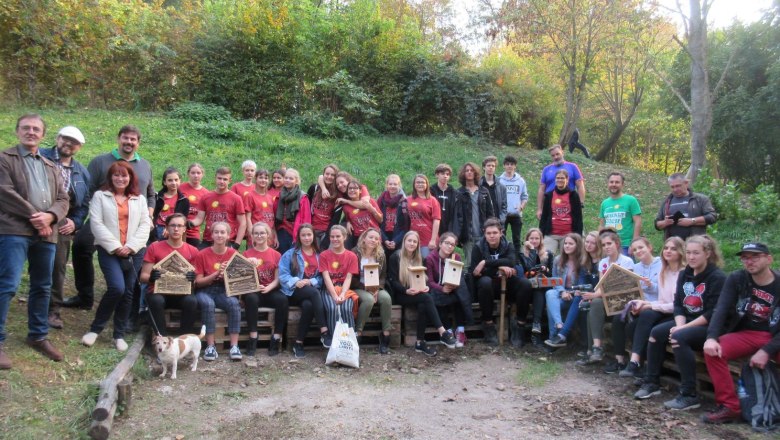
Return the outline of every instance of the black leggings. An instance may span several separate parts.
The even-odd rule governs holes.
[[[524,278],[518,278],[517,299],[517,319],[520,323],[526,321],[531,303],[533,303],[533,322],[540,322],[545,311],[545,297],[546,289],[534,289],[528,279]]]
[[[299,306],[301,309],[301,316],[298,325],[296,342],[303,342],[313,319],[316,318],[317,325],[321,328],[327,327],[327,323],[320,293],[318,289],[310,285],[299,288],[295,288],[292,295],[288,297],[290,305]]]
[[[438,329],[443,326],[434,302],[432,295],[425,293],[421,293],[414,295],[409,295],[405,293],[401,293],[395,297],[397,303],[403,306],[416,306],[418,314],[417,317],[417,340],[421,341],[425,341],[425,330],[428,324],[429,319],[433,326]]]
[[[629,336],[632,340],[632,345],[631,352],[640,355],[640,358],[646,358],[646,353],[648,341],[652,330],[654,326],[673,319],[673,315],[652,310],[644,310],[633,321],[634,325],[630,326],[627,330],[629,331]],[[633,329],[633,335],[630,334]]]
[[[193,328],[197,312],[198,303],[195,295],[185,295],[181,296],[154,294],[146,294],[146,300],[150,314],[157,329],[162,336],[167,336],[165,315],[163,311],[167,308],[181,309],[180,331],[182,334],[189,333],[200,333]]]
[[[262,306],[275,309],[274,314],[274,334],[283,334],[288,317],[288,298],[278,289],[265,294],[255,293],[244,294],[242,297],[245,307],[245,315],[249,333],[257,331],[258,317],[258,308]]]
[[[696,363],[694,350],[701,351],[707,335],[707,326],[699,326],[695,327],[688,327],[674,332],[674,338],[676,342],[672,344],[675,360],[681,375],[680,393],[689,396],[696,396]],[[672,320],[655,326],[650,333],[655,342],[649,342],[647,351],[648,355],[646,382],[660,384],[660,371],[665,355],[665,348],[669,340],[669,330],[677,324]]]

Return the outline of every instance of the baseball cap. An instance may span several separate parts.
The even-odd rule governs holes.
[[[738,256],[742,255],[744,253],[764,253],[768,254],[770,253],[768,248],[766,244],[755,242],[751,242],[743,245],[741,251],[735,254]]]
[[[65,126],[58,132],[58,136],[62,136],[69,137],[78,141],[82,146],[85,142],[84,136],[81,131],[77,128],[73,126]]]

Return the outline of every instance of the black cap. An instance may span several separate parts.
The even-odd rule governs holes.
[[[755,242],[751,242],[743,245],[741,251],[735,254],[738,256],[742,255],[744,253],[763,253],[768,254],[770,253],[768,248],[766,244]]]

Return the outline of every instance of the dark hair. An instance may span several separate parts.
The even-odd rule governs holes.
[[[256,179],[260,176],[264,175],[268,177],[270,177],[269,171],[267,169],[261,168],[262,169],[257,169],[255,173],[255,179]]]
[[[452,175],[452,168],[447,164],[443,163],[436,165],[434,172],[435,175],[441,173],[448,172]]]
[[[177,174],[181,181],[181,174],[176,168],[172,167],[168,167],[164,172],[162,176],[162,187],[160,191],[161,192],[165,192],[167,191],[167,187],[165,182],[168,175],[173,174]]]
[[[483,231],[485,231],[490,227],[496,227],[501,233],[503,230],[502,225],[499,219],[494,217],[491,217],[486,220],[483,226]]]
[[[613,176],[617,176],[621,178],[621,183],[624,183],[625,181],[625,177],[622,173],[618,172],[611,172],[608,176],[608,181]]]
[[[512,164],[516,165],[518,163],[516,158],[515,157],[511,155],[507,155],[504,159],[503,164]]]
[[[318,241],[316,237],[316,232],[312,224],[308,223],[304,223],[299,226],[294,244],[294,251],[290,263],[290,270],[293,275],[295,275],[299,272],[299,268],[298,261],[294,254],[295,251],[301,251],[301,239],[300,241],[301,232],[305,229],[310,230],[314,236],[312,247],[316,255],[320,253]]]
[[[232,176],[232,170],[228,167],[222,167],[216,168],[215,175],[223,175]]]
[[[46,124],[42,117],[38,114],[34,113],[30,113],[22,115],[18,118],[16,124],[15,131],[18,131],[21,121],[28,119],[33,119],[38,120],[42,123],[43,127],[43,134],[45,134],[46,130]]]
[[[490,156],[485,157],[482,162],[482,166],[483,168],[485,167],[487,163],[494,162],[495,162],[497,165],[498,161],[497,157],[493,155],[488,155]]]
[[[136,126],[128,124],[120,128],[117,137],[121,137],[122,135],[127,133],[131,133],[136,135],[139,141],[141,140],[141,132]]]
[[[187,223],[187,216],[181,213],[175,213],[168,216],[165,220],[165,225],[168,226],[173,219],[177,219],[180,218],[184,220],[185,222],[185,227]]]
[[[349,187],[352,186],[357,186],[358,194],[358,200],[360,200],[360,194],[362,187],[359,181],[358,180],[353,178],[354,179],[349,180],[347,186],[347,198],[349,198]]]
[[[481,176],[481,169],[476,163],[472,162],[466,162],[460,169],[458,175],[458,179],[461,185],[464,186],[466,185],[465,172],[467,167],[471,167],[474,171],[474,181],[478,186]]]
[[[137,178],[133,169],[126,161],[116,161],[107,169],[106,182],[103,186],[102,189],[106,191],[116,192],[112,179],[113,174],[128,174],[130,178],[129,183],[125,190],[124,195],[129,196],[135,196],[140,195],[138,188]]]

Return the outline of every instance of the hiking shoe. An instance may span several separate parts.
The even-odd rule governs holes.
[[[457,331],[456,336],[456,348],[460,348],[464,347],[467,339],[466,336],[465,331]]]
[[[654,383],[646,382],[641,387],[634,395],[634,398],[640,400],[644,400],[652,397],[661,394],[661,390],[659,385]]]
[[[50,328],[59,329],[63,329],[64,325],[59,312],[50,312],[48,316],[48,324]]]
[[[268,355],[272,357],[278,355],[279,353],[279,348],[281,340],[276,338],[272,336],[269,342]],[[231,351],[231,359],[232,357],[232,349]],[[239,351],[239,355],[240,357],[240,353]]]
[[[45,338],[37,340],[28,338],[24,341],[27,345],[48,358],[56,362],[59,362],[63,360],[63,356],[61,352],[54,347],[49,340]]]
[[[532,325],[532,329],[531,332],[536,334],[540,334],[542,333],[541,328],[541,323],[537,321],[534,321]]]
[[[429,347],[425,341],[420,341],[418,340],[415,345],[415,351],[417,352],[426,354],[428,356],[436,356],[437,352],[437,351],[434,347]]]
[[[483,324],[482,328],[484,335],[484,342],[489,345],[497,345],[498,343],[497,331],[494,324]]]
[[[665,402],[664,401],[664,405],[667,409],[674,410],[682,410],[695,409],[700,407],[700,401],[698,396],[687,396],[679,393],[675,399]],[[741,417],[741,413],[736,413],[737,417]]]
[[[302,343],[296,341],[293,345],[293,351],[294,357],[300,359],[305,357],[305,351]]]
[[[332,336],[331,336],[329,331],[325,331],[327,332],[322,332],[321,335],[320,340],[324,348],[330,348],[332,341]]]
[[[625,368],[619,372],[619,377],[629,378],[634,377],[638,377],[641,373],[641,368],[639,364],[632,361],[627,364]]]
[[[609,374],[614,374],[618,373],[624,369],[626,368],[626,364],[615,361],[614,362],[610,362],[604,369],[604,373]]]
[[[579,358],[589,358],[590,354],[591,354],[590,351],[582,350],[583,351],[578,351],[576,355]]]
[[[389,335],[385,335],[384,332],[380,332],[379,337],[379,353],[384,355],[389,354],[389,349],[390,337]]]
[[[243,357],[241,352],[238,346],[237,345],[233,345],[230,349],[229,354],[230,359],[233,360],[241,360]]]
[[[214,345],[209,345],[204,352],[204,353],[203,357],[204,361],[213,361],[217,359],[218,358],[218,354]]]
[[[594,346],[591,351],[591,356],[590,354],[589,361],[592,363],[601,362],[603,359],[604,355],[604,351],[602,347],[598,347]]]
[[[702,416],[701,418],[704,423],[711,424],[718,424],[729,423],[741,420],[741,413],[737,411],[734,411],[720,404],[715,410],[709,413]]]
[[[566,336],[559,334],[555,336],[551,339],[545,340],[544,343],[549,346],[558,348],[567,346]]]
[[[524,326],[520,324],[516,321],[512,321],[512,323],[510,326],[510,342],[513,348],[522,348],[524,345]]]
[[[446,330],[445,332],[440,335],[440,342],[449,348],[455,348],[457,342],[454,335],[453,334],[452,330]]]

